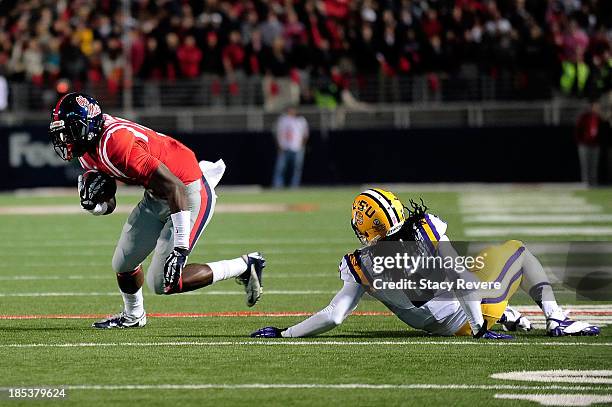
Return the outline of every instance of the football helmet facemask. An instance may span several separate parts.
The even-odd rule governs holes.
[[[55,150],[58,155],[65,161],[69,161],[76,157],[80,157],[93,147],[97,142],[102,133],[103,122],[104,122],[102,111],[98,103],[94,98],[82,93],[69,93],[59,99],[54,110],[53,109],[49,130],[49,134]]]
[[[406,217],[402,203],[393,193],[377,188],[365,190],[354,199],[352,207],[351,225],[360,242],[364,245],[371,245],[382,239],[399,231],[404,224]]]

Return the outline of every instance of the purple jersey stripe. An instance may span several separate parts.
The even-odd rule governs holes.
[[[523,252],[526,248],[522,245],[507,261],[504,266],[500,275],[496,278],[495,282],[501,282],[507,273],[509,269]]]
[[[504,300],[506,297],[510,289],[515,281],[523,275],[523,272],[522,267],[511,279],[508,284],[503,294],[502,295],[495,298],[486,298],[481,301],[482,304],[495,304],[500,302]]]
[[[438,242],[440,240],[440,236],[438,232],[429,218],[429,215],[425,215],[425,219],[427,223],[431,229]]]

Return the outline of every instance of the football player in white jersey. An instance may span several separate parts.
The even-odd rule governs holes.
[[[510,335],[492,331],[493,325],[499,322],[507,330],[531,330],[529,320],[508,306],[508,301],[519,287],[529,294],[540,307],[546,316],[546,331],[549,336],[596,335],[601,331],[598,327],[581,321],[570,320],[556,302],[550,282],[539,261],[522,242],[514,240],[484,249],[481,253],[485,261],[478,267],[471,267],[464,277],[474,281],[499,282],[499,290],[472,292],[468,295],[452,290],[433,290],[424,301],[417,301],[403,290],[393,291],[376,289],[374,283],[375,275],[365,253],[380,242],[413,242],[430,255],[457,258],[458,254],[446,235],[447,225],[441,219],[427,212],[427,208],[411,201],[412,209],[405,208],[395,195],[381,189],[368,189],[357,196],[353,202],[351,225],[364,247],[344,256],[339,267],[340,276],[343,281],[343,286],[326,307],[306,320],[288,328],[265,327],[253,332],[250,336],[267,338],[312,336],[326,332],[341,324],[355,309],[363,295],[367,292],[380,301],[401,320],[412,327],[437,335],[448,336],[471,336],[475,338],[498,339],[513,339]],[[455,274],[447,272],[443,278],[452,279]]]

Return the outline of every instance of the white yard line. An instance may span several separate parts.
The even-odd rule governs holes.
[[[116,296],[120,294],[118,292],[28,292],[0,293],[0,297],[86,297],[109,296]],[[319,294],[323,295],[332,295],[337,293],[337,291],[323,290],[270,290],[263,293],[266,295],[315,295]],[[184,293],[181,295],[245,295],[243,291],[223,291],[205,290],[200,292],[194,292]]]
[[[510,205],[505,203],[501,203],[498,205],[493,205],[489,206],[485,205],[478,205],[460,206],[460,212],[467,214],[480,214],[484,213],[499,214],[535,214],[544,212],[551,213],[567,213],[570,209],[572,213],[599,213],[604,210],[598,205],[587,204],[576,206],[556,205],[552,203],[545,207],[540,206],[522,205]]]
[[[310,238],[288,238],[268,239],[264,238],[260,239],[256,238],[222,239],[206,238],[202,244],[207,246],[214,245],[228,246],[226,245],[248,245],[252,244],[269,245],[309,245],[336,244],[340,245],[355,246],[355,238],[350,238],[332,239]],[[0,248],[21,248],[38,247],[61,248],[72,249],[75,247],[88,247],[115,246],[117,243],[115,239],[103,241],[86,241],[75,239],[66,239],[50,241],[24,240],[18,242],[4,241],[0,242]]]
[[[573,213],[555,214],[539,213],[541,214],[483,214],[463,217],[463,223],[487,223],[510,224],[548,224],[555,223],[570,224],[593,223],[612,223],[612,215],[608,214],[577,214]]]
[[[92,275],[41,275],[26,275],[4,276],[0,276],[0,281],[45,281],[68,280],[106,280],[110,281],[114,280],[113,272],[110,270],[108,274]],[[305,279],[315,277],[319,278],[330,277],[336,279],[338,279],[337,272],[330,271],[332,272],[298,273],[266,273],[265,279]]]
[[[507,385],[447,384],[416,383],[412,384],[388,384],[354,383],[337,384],[325,383],[252,383],[238,384],[216,383],[198,383],[194,384],[127,384],[109,385],[91,384],[69,385],[56,385],[36,386],[47,388],[60,388],[68,390],[103,390],[107,391],[130,390],[196,390],[219,389],[325,389],[339,390],[348,389],[387,390],[399,389],[412,390],[536,390],[540,391],[550,390],[596,391],[609,390],[605,387],[589,386],[533,385]],[[7,391],[13,387],[0,387],[0,391]]]
[[[94,342],[74,343],[60,343],[0,344],[0,348],[26,348],[30,349],[41,348],[86,348],[109,347],[183,347],[188,346],[211,347],[252,346],[336,346],[342,347],[361,346],[485,346],[536,346],[569,347],[575,346],[584,347],[612,347],[612,342],[577,342],[573,341],[545,342],[493,341],[480,341],[472,340],[450,341],[446,340],[432,341],[417,340],[411,341],[324,341],[290,340],[277,339],[275,340],[218,341],[202,341],[150,342],[128,342],[98,343]]]
[[[318,206],[309,204],[303,205],[298,204],[272,203],[265,203],[256,202],[252,203],[228,203],[216,205],[215,213],[273,213],[293,211],[309,211],[316,210]],[[88,213],[83,211],[78,204],[71,204],[59,205],[35,205],[13,206],[0,206],[0,215],[42,215],[59,214],[63,215],[70,214],[84,215]],[[114,212],[117,213],[130,213],[133,209],[135,205],[125,204],[118,204]]]
[[[570,383],[593,384],[605,384],[612,385],[612,370],[582,370],[558,369],[556,370],[520,371],[516,371],[490,374],[490,377],[495,379],[521,381],[554,383]]]
[[[465,234],[469,237],[492,237],[515,236],[521,235],[524,236],[568,236],[572,235],[579,236],[597,237],[604,236],[612,236],[612,227],[596,226],[544,226],[540,227],[532,226],[526,226],[522,227],[516,226],[510,226],[508,227],[469,227],[465,228]]]
[[[612,394],[495,394],[494,399],[517,400],[525,400],[535,402],[545,406],[589,406],[593,404],[607,404],[612,402]]]

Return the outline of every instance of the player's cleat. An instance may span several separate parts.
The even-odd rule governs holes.
[[[567,318],[563,320],[559,319],[549,318],[547,320],[546,329],[548,336],[554,337],[565,336],[595,336],[600,334],[600,328],[583,321],[574,321]]]
[[[126,315],[124,311],[123,311],[118,314],[114,315],[102,320],[96,322],[92,324],[93,328],[101,329],[124,328],[135,328],[144,327],[147,322],[146,313],[143,313],[141,317],[137,317]]]
[[[236,280],[239,284],[244,285],[247,296],[247,305],[250,307],[254,306],[260,297],[263,291],[262,286],[262,276],[263,270],[266,264],[265,258],[258,252],[254,252],[241,256],[248,266],[245,272],[236,278]]]
[[[508,306],[505,310],[498,322],[502,327],[506,331],[522,331],[526,332],[531,330],[532,328],[531,322],[518,311]]]
[[[277,327],[268,326],[251,333],[250,336],[254,338],[281,338],[282,336],[282,332],[286,329],[275,328]]]

